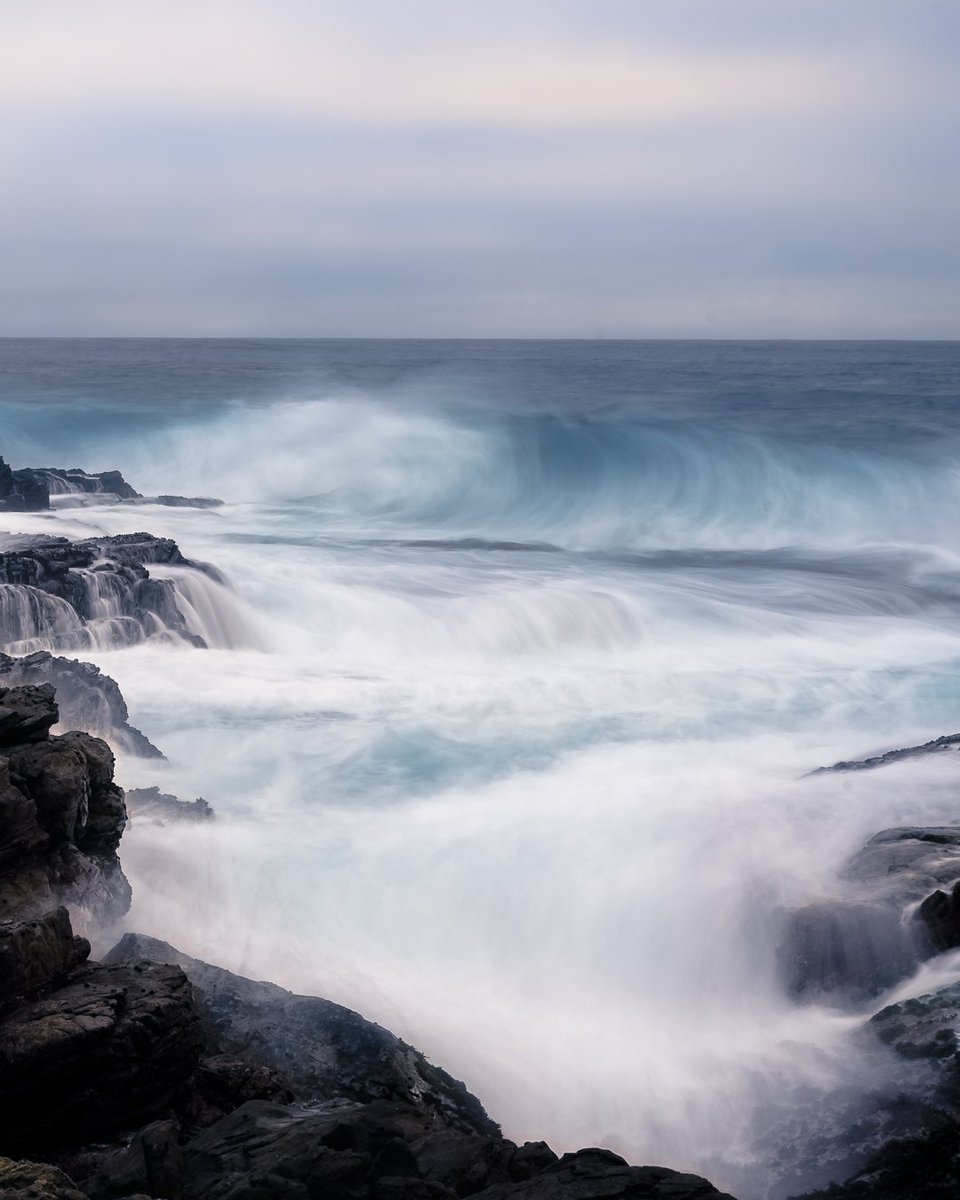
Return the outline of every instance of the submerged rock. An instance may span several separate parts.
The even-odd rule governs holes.
[[[153,787],[125,790],[125,798],[129,816],[133,819],[143,819],[161,824],[171,821],[199,822],[212,820],[215,815],[214,809],[201,796],[192,801],[184,801],[171,794],[160,793],[159,787]]]
[[[928,1068],[925,1087],[913,1097],[900,1097],[901,1106],[909,1110],[914,1129],[906,1136],[892,1136],[873,1148],[860,1169],[844,1181],[796,1200],[930,1200],[951,1200],[960,1193],[960,984],[953,984],[938,991],[885,1007],[868,1022],[865,1032],[890,1048],[899,1057],[914,1066]]]
[[[847,863],[838,882],[844,894],[785,914],[777,962],[785,989],[793,998],[855,1004],[878,995],[910,975],[924,959],[960,943],[960,892],[947,895],[939,887],[960,881],[960,826],[923,827],[909,826],[884,830],[873,837]]]

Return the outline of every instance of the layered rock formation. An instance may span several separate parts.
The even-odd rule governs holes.
[[[115,915],[130,899],[115,852],[125,818],[123,795],[112,781],[113,758],[106,744],[84,733],[49,734],[59,715],[50,685],[0,688],[0,995],[0,1196],[56,1200],[207,1200],[455,1200],[459,1197],[591,1200],[729,1200],[704,1180],[658,1167],[632,1167],[609,1151],[593,1149],[559,1157],[541,1142],[518,1146],[505,1138],[468,1089],[390,1033],[337,1004],[240,977],[187,957],[162,942],[127,934],[101,964],[89,961],[89,943],[73,934],[70,912]],[[160,804],[177,801],[152,790],[147,797]]]
[[[110,920],[124,913],[129,905],[129,885],[120,868],[117,850],[126,819],[122,792],[113,781],[114,756],[105,742],[78,731],[55,737],[48,732],[60,717],[51,686],[0,688],[0,918],[34,918],[65,902],[94,920]]]
[[[174,541],[141,532],[75,541],[57,537],[26,538],[0,552],[0,625],[7,650],[18,655],[41,649],[52,650],[131,645],[150,637],[173,637],[203,647],[203,638],[188,629],[173,580],[151,576],[148,567],[157,564],[200,572],[222,584],[222,577],[210,566],[185,559]]]
[[[30,470],[12,470],[0,456],[0,511],[20,512],[37,511],[49,508],[49,488]]]

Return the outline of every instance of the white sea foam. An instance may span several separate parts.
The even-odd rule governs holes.
[[[120,683],[136,722],[168,753],[169,763],[121,760],[120,779],[211,800],[219,820],[203,828],[133,825],[122,846],[135,894],[129,925],[235,970],[332,997],[397,1030],[474,1089],[512,1137],[545,1137],[561,1150],[600,1141],[637,1159],[696,1169],[748,1199],[800,1190],[790,1157],[823,1133],[842,1097],[890,1083],[889,1068],[850,1036],[864,1016],[787,1002],[775,979],[776,908],[830,893],[844,858],[884,825],[956,820],[954,761],[912,762],[874,774],[800,779],[810,767],[953,730],[960,691],[960,558],[948,507],[958,499],[955,470],[857,450],[820,449],[660,422],[641,428],[416,412],[342,399],[254,408],[169,430],[137,456],[116,437],[107,460],[83,459],[89,470],[120,465],[142,490],[219,493],[229,504],[212,512],[151,506],[63,510],[54,525],[68,535],[145,529],[177,538],[188,557],[216,562],[233,586],[167,567],[189,625],[213,647],[199,653],[155,643],[93,655]],[[51,518],[25,517],[19,527],[51,532]]]

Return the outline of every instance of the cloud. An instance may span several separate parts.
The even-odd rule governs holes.
[[[5,8],[5,69],[0,79],[0,254],[0,323],[4,332],[550,333],[615,332],[846,333],[960,333],[960,252],[955,224],[960,178],[951,150],[958,106],[949,37],[960,29],[952,7],[929,0],[903,5],[684,0],[532,0],[513,8],[498,0],[475,6],[413,0],[406,4],[231,0],[25,4],[9,0]]]

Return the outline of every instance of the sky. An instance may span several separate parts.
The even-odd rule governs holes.
[[[0,0],[0,335],[157,336],[787,337],[960,338],[960,7],[955,0],[273,0]]]

